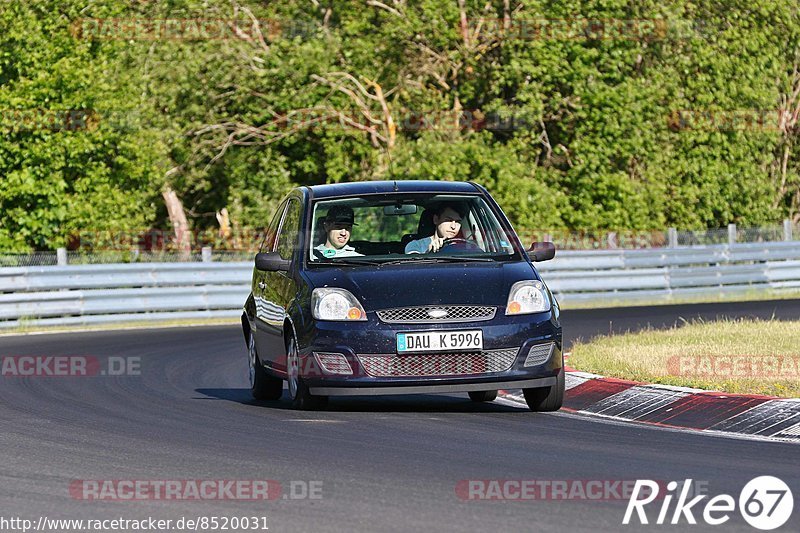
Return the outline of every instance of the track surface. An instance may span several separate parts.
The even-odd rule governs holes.
[[[755,531],[735,512],[725,526],[665,526],[621,525],[626,501],[464,501],[455,493],[458,481],[488,479],[582,480],[698,480],[711,496],[726,492],[736,498],[746,482],[759,475],[776,475],[789,484],[795,495],[795,510],[790,522],[778,531],[800,531],[800,447],[793,444],[740,440],[615,423],[567,414],[533,414],[522,408],[498,403],[475,406],[465,396],[438,395],[332,400],[330,410],[314,413],[292,411],[287,401],[258,403],[248,399],[244,342],[237,327],[194,328],[0,337],[0,355],[89,355],[104,361],[109,357],[141,357],[141,374],[121,377],[0,377],[0,516],[28,518],[153,518],[265,516],[270,531],[493,531]],[[234,501],[86,501],[70,497],[69,486],[72,479],[172,480],[177,479],[269,479],[279,481],[287,494],[292,481],[322,482],[322,500]],[[800,316],[800,301],[724,305],[578,311],[563,313],[568,339],[643,327],[672,325],[679,317],[741,315],[787,318]],[[656,518],[659,502],[648,507],[651,522]]]

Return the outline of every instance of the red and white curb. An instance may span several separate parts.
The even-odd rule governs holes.
[[[782,399],[765,396],[735,394],[682,387],[642,383],[605,377],[594,374],[576,371],[568,368],[566,376],[566,392],[562,410],[657,426],[776,440],[782,440],[800,443],[800,399]],[[506,397],[513,400],[522,400],[521,395],[506,393]]]

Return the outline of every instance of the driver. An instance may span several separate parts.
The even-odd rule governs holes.
[[[455,238],[459,233],[461,229],[461,223],[463,215],[463,208],[457,203],[443,203],[438,205],[433,213],[433,222],[435,227],[433,235],[412,241],[407,244],[405,248],[405,254],[420,253],[427,253],[436,252],[440,250],[445,240]]]
[[[354,224],[354,214],[353,209],[347,206],[338,205],[330,208],[323,222],[324,229],[326,236],[326,242],[315,247],[325,258],[342,257],[363,256],[363,254],[356,252],[354,247],[348,245]]]

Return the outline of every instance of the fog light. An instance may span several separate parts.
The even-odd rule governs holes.
[[[532,346],[529,350],[524,363],[524,367],[534,366],[542,364],[549,360],[554,349],[554,343],[551,342],[546,344],[540,344]]]
[[[340,375],[352,375],[353,371],[349,363],[343,354],[337,353],[319,353],[315,352],[314,354],[320,366],[326,373]]]

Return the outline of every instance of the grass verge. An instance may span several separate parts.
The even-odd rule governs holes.
[[[703,295],[682,295],[663,297],[642,298],[632,297],[627,298],[618,296],[620,293],[613,294],[587,302],[570,302],[568,295],[558,299],[561,308],[565,310],[580,309],[589,309],[640,306],[669,305],[711,303],[730,302],[744,302],[800,299],[800,290],[795,289],[787,290],[772,290],[754,289],[753,291],[730,293],[722,292],[715,296]]]
[[[598,337],[588,342],[574,344],[568,363],[572,368],[606,376],[645,382],[682,386],[744,394],[754,394],[800,399],[800,321],[756,320],[730,320],[713,322],[693,321],[668,330],[649,330],[633,333]]]

